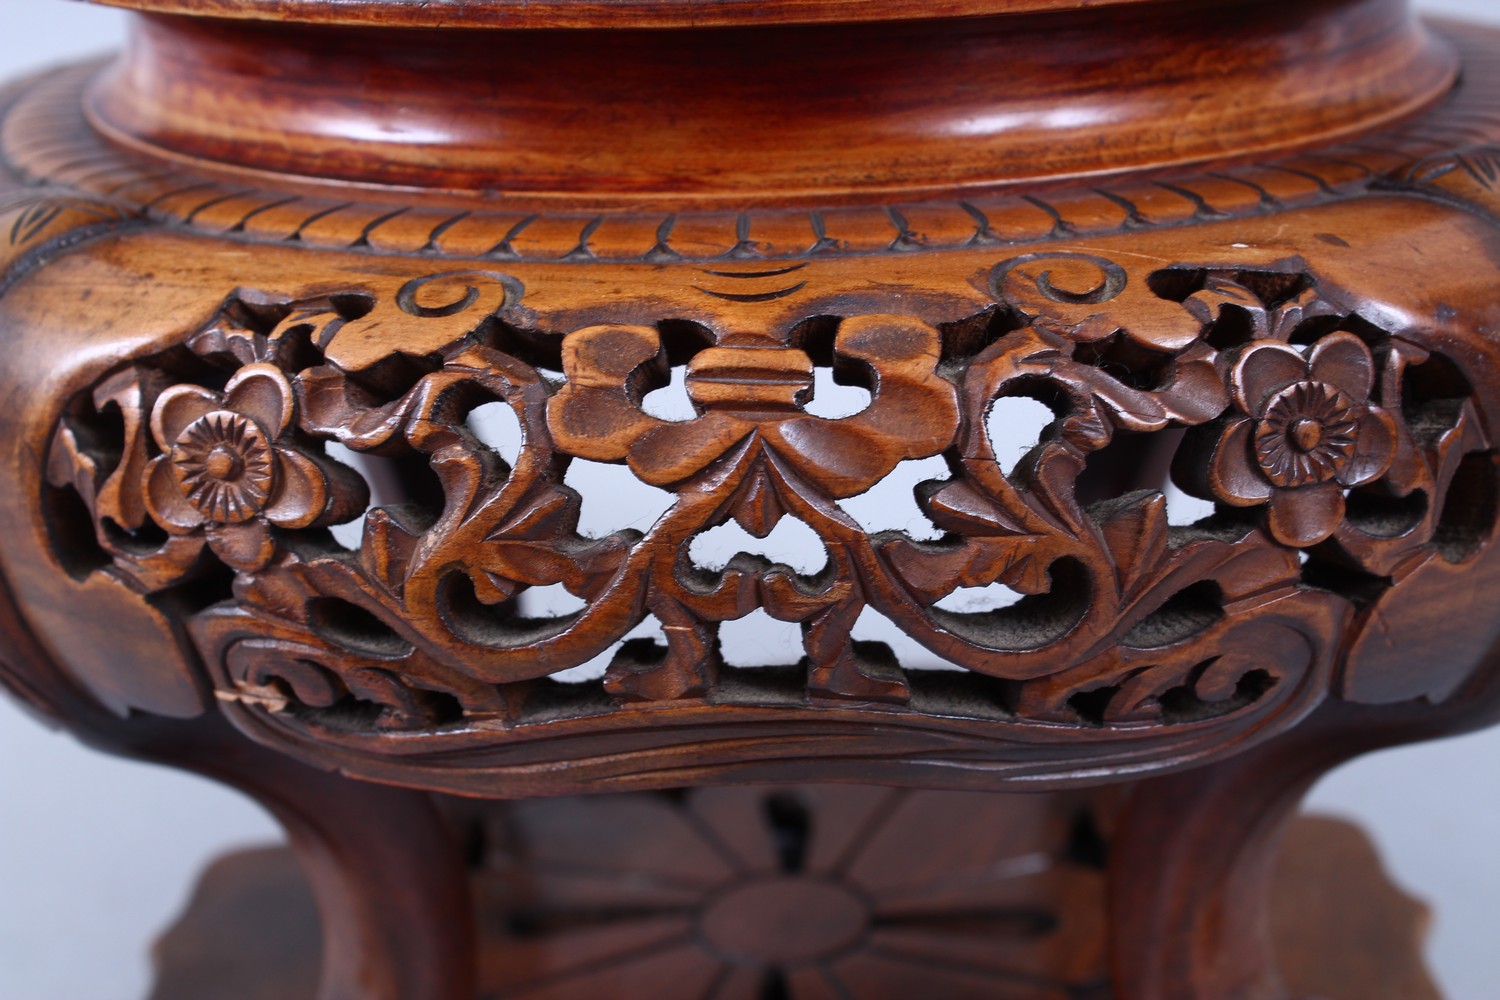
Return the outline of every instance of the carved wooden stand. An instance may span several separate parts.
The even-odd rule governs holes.
[[[945,0],[452,0],[109,0],[144,11],[123,58],[21,81],[0,96],[0,324],[12,347],[0,377],[3,682],[36,710],[105,750],[200,771],[252,794],[284,820],[324,918],[320,997],[335,1000],[999,997],[1032,1000],[1279,1000],[1311,985],[1277,970],[1268,884],[1287,820],[1317,777],[1363,751],[1489,724],[1500,715],[1497,430],[1500,426],[1500,32],[1414,22],[1401,0]],[[1000,454],[1014,399],[1037,400],[1053,417],[1018,463]],[[711,545],[802,532],[796,565]],[[1197,521],[1167,507],[1167,476],[1213,510]],[[756,640],[791,628],[802,650],[768,662]]]

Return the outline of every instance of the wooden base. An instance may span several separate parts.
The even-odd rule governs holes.
[[[312,893],[289,847],[265,847],[226,854],[212,862],[202,875],[181,917],[156,943],[152,955],[158,976],[149,1000],[220,997],[224,1000],[304,1000],[315,995],[320,964],[321,928]]]
[[[1424,965],[1421,951],[1429,920],[1428,909],[1391,883],[1369,838],[1353,824],[1327,817],[1307,816],[1297,821],[1290,832],[1275,880],[1275,939],[1291,995],[1331,1000],[1442,1000]],[[262,848],[225,855],[207,868],[180,920],[161,937],[154,952],[158,980],[149,1000],[299,1000],[314,997],[319,967],[318,920],[311,893],[289,848]],[[493,996],[495,964],[482,961],[481,996]],[[492,914],[480,926],[497,927],[507,922]],[[683,1000],[696,1000],[702,992],[688,985]],[[650,1000],[676,1000],[670,992],[654,992]],[[491,939],[481,955],[506,948]],[[990,996],[1009,997],[1003,986]],[[856,992],[858,999],[879,994]]]
[[[1441,1000],[1441,995],[1423,963],[1423,945],[1430,922],[1430,909],[1391,882],[1369,837],[1354,824],[1326,816],[1304,816],[1292,826],[1279,863],[1273,897],[1274,937],[1286,979],[1296,995],[1334,1000]]]

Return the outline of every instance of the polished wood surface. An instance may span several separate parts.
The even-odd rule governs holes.
[[[1370,842],[1356,827],[1335,818],[1301,817],[1291,826],[1271,886],[1277,951],[1288,984],[1297,996],[1337,1000],[1440,1000],[1421,955],[1430,917],[1425,907],[1389,881]],[[208,993],[223,1000],[312,1000],[316,986],[318,921],[313,899],[290,850],[268,848],[225,856],[206,871],[185,911],[155,948],[156,983],[150,1000],[196,1000]],[[691,979],[696,969],[679,954],[653,947],[672,939],[672,918],[655,909],[602,909],[594,920],[571,920],[535,910],[542,887],[528,884],[511,865],[495,871],[476,870],[476,908],[485,931],[482,990],[495,997],[563,998],[599,996],[598,990],[619,990],[632,975],[649,975],[654,962],[663,978],[649,995],[659,1000],[705,995]],[[1045,996],[1046,985],[1018,986],[1027,954],[1015,944],[1029,936],[1060,936],[1045,930],[1045,914],[1006,898],[993,912],[927,921],[932,943],[951,942],[937,957],[907,950],[914,937],[897,923],[888,921],[881,933],[889,943],[871,950],[887,956],[878,978],[859,977],[861,962],[879,966],[882,958],[843,956],[847,980],[795,971],[789,976],[750,963],[717,973],[715,1000],[774,995],[791,998],[831,996],[868,1000],[910,997],[898,971],[905,965],[926,970],[917,988],[935,996],[964,996],[964,972],[955,994],[941,976],[963,942],[972,950],[967,959],[989,966],[984,998]],[[951,892],[974,894],[984,883],[973,873],[949,872],[935,880]],[[784,923],[747,921],[737,927],[736,941],[785,931]],[[1051,948],[1047,958],[1085,969],[1095,955],[1070,948]],[[690,898],[697,889],[654,888],[655,901]],[[1109,995],[1075,986],[1068,999]],[[594,978],[580,959],[590,949]],[[565,803],[553,809],[587,810],[581,803]],[[520,978],[540,987],[506,986]],[[1016,872],[1035,867],[1019,858]],[[518,950],[534,954],[518,963]]]
[[[1389,881],[1370,839],[1344,821],[1315,816],[1293,822],[1271,884],[1278,957],[1294,996],[1339,1000],[1440,1000],[1421,955],[1430,919],[1426,908]],[[318,915],[294,854],[282,848],[227,855],[209,867],[180,918],[153,950],[157,976],[151,1000],[192,1000],[210,993],[222,1000],[311,1000],[317,984]],[[576,900],[567,916],[536,909],[546,888],[528,883],[512,863],[474,871],[478,920],[485,933],[482,987],[487,996],[558,1000],[620,989],[634,977],[677,968],[657,957],[654,947],[673,940],[672,907],[700,890],[692,888],[633,888],[635,897],[652,897],[647,907],[633,906],[617,895],[592,915]],[[931,996],[960,996],[978,961],[990,986],[986,998],[1049,996],[1047,984],[1025,987],[1036,961],[1018,944],[1029,937],[1053,937],[1040,971],[1071,965],[1085,983],[1097,952],[1077,947],[1080,934],[1098,933],[1088,914],[1088,891],[1069,901],[1084,916],[1082,929],[1046,930],[1048,911],[1068,897],[1033,893],[1030,899],[1004,898],[991,913],[966,912],[964,918],[930,918],[931,940],[943,950],[934,956],[911,951],[912,930],[886,918],[868,956],[844,955],[836,960],[847,979],[862,978],[862,966],[876,966],[878,977],[855,988],[827,968],[787,975],[753,961],[728,968],[703,966],[713,997],[819,996],[907,997],[902,967],[924,970],[918,990],[951,990]],[[951,894],[976,894],[985,882],[945,858],[949,870],[929,883]],[[785,933],[787,923],[747,920],[734,929],[736,945],[760,933]],[[941,977],[964,943],[974,946],[954,993]],[[655,844],[600,844],[629,860]],[[1034,885],[1045,885],[1033,861],[1012,861],[1017,874],[1028,871]],[[680,978],[656,984],[654,996],[679,996]],[[565,975],[587,953],[594,971]],[[1077,984],[1069,998],[1108,996]],[[547,809],[587,813],[587,805],[569,802]],[[650,816],[661,814],[648,801],[635,804]],[[598,858],[579,859],[590,869]]]
[[[952,5],[916,14],[912,4],[291,4],[152,2],[121,59],[48,73],[0,91],[0,321],[11,354],[0,370],[0,681],[40,715],[108,751],[202,772],[265,801],[288,828],[324,921],[321,1000],[449,1000],[485,994],[596,996],[626,955],[652,955],[616,995],[838,996],[829,974],[860,996],[1285,1000],[1303,990],[1370,1000],[1369,976],[1424,1000],[1424,980],[1358,961],[1366,940],[1404,954],[1412,911],[1391,895],[1326,939],[1323,979],[1296,980],[1267,890],[1300,798],[1322,773],[1361,753],[1500,720],[1500,346],[1500,101],[1500,32],[1419,23],[1396,1]],[[1304,864],[1329,870],[1360,852],[1348,842]]]
[[[1170,3],[1026,16],[829,26],[652,31],[619,24],[597,30],[467,31],[315,28],[289,20],[245,23],[158,16],[137,22],[124,59],[95,83],[88,104],[92,120],[111,140],[146,156],[213,171],[240,185],[260,185],[268,172],[309,179],[462,190],[514,206],[715,205],[730,208],[902,200],[976,193],[999,184],[1080,177],[1287,151],[1371,132],[1429,106],[1451,87],[1457,64],[1397,0],[1319,0],[1295,5]]]
[[[89,0],[100,4],[149,12],[267,21],[294,20],[316,24],[396,26],[430,28],[598,28],[653,27],[696,28],[729,26],[924,20],[940,18],[1123,7],[1162,2],[1158,0],[815,0],[539,0],[263,0]],[[1240,0],[1193,0],[1204,11]]]
[[[1433,924],[1429,909],[1383,876],[1375,846],[1353,825],[1326,817],[1305,817],[1291,825],[1273,881],[1273,935],[1288,985],[1300,995],[1338,1000],[1442,1000],[1437,986],[1421,960],[1420,948]]]

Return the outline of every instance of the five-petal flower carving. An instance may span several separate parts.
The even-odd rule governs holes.
[[[1369,348],[1353,334],[1338,332],[1321,339],[1306,356],[1288,344],[1262,341],[1252,344],[1239,355],[1230,372],[1230,388],[1237,413],[1227,419],[1203,468],[1184,470],[1188,479],[1206,477],[1206,486],[1215,498],[1235,506],[1268,505],[1269,528],[1278,542],[1302,548],[1328,539],[1345,515],[1344,489],[1376,481],[1389,469],[1397,444],[1397,426],[1393,417],[1369,398],[1375,381],[1375,365]]]
[[[325,457],[300,450],[294,442],[296,399],[287,377],[272,364],[256,363],[242,368],[228,383],[223,394],[193,384],[174,385],[158,397],[150,417],[151,433],[160,452],[146,470],[146,503],[154,520],[175,536],[202,533],[215,554],[234,569],[249,572],[265,567],[275,554],[270,526],[294,529],[335,524],[358,516],[368,501],[367,487],[357,474]]]

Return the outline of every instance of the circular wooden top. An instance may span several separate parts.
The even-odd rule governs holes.
[[[1323,0],[1269,5],[1253,0],[1128,0],[1128,7],[899,22],[723,27],[703,30],[433,31],[166,16],[140,18],[125,55],[93,88],[86,106],[92,123],[108,140],[150,158],[230,173],[255,186],[271,178],[473,192],[555,206],[789,206],[875,200],[891,203],[989,188],[1260,156],[1372,131],[1430,105],[1452,86],[1454,58],[1413,20],[1403,0]],[[374,9],[499,11],[513,0],[418,3],[389,0],[111,0],[160,9],[172,5],[269,11],[280,3],[308,13]],[[794,0],[700,0],[697,10],[792,11]],[[810,8],[900,10],[897,0],[804,0]],[[530,0],[530,12],[600,10],[599,1]],[[971,8],[1061,2],[1057,0],[944,0]],[[651,9],[689,11],[687,0],[657,0]],[[1214,16],[1189,17],[1211,2]]]
[[[510,28],[655,28],[891,21],[1132,6],[1157,3],[1161,0],[91,0],[102,5],[160,13],[311,23],[439,28],[505,27]],[[1205,6],[1221,1],[1204,0]]]

